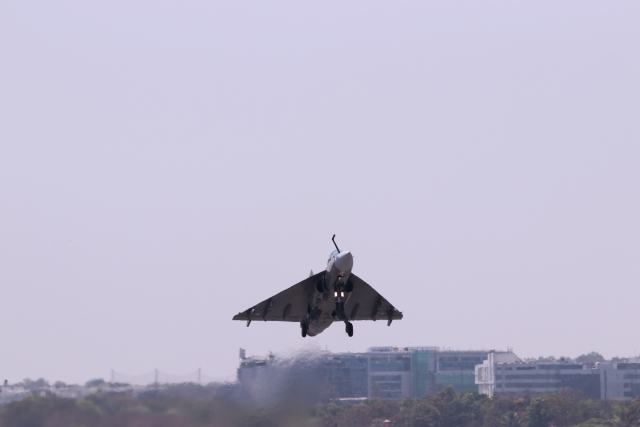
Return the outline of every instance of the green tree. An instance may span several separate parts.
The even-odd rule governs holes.
[[[528,423],[528,427],[548,427],[549,423],[551,419],[548,408],[545,401],[547,396],[543,396],[532,399],[530,404],[527,409]]]
[[[620,405],[617,412],[620,420],[620,424],[624,427],[636,427],[640,426],[640,396],[631,402],[626,402]]]
[[[328,426],[347,427],[369,427],[373,420],[371,413],[366,405],[361,404],[356,406],[355,406],[341,412],[335,417],[324,423]]]
[[[550,418],[556,427],[574,426],[598,415],[598,411],[592,400],[587,399],[581,391],[568,388],[562,390],[558,393],[546,396],[545,403]]]
[[[60,398],[53,396],[29,396],[20,401],[10,403],[4,407],[0,419],[0,425],[12,427],[42,427],[47,419],[53,414],[57,412],[65,412],[71,410],[76,409],[75,401],[71,399]]]
[[[517,399],[498,395],[491,399],[488,399],[485,406],[485,416],[484,425],[487,427],[500,427],[523,426],[527,425],[527,416],[526,411],[530,401],[521,398]]]
[[[576,363],[590,363],[605,362],[606,360],[602,355],[597,352],[593,351],[586,354],[584,354],[579,356],[575,359]]]
[[[35,390],[39,389],[48,388],[49,384],[45,379],[41,378],[34,380],[27,378],[25,378],[22,383],[25,389],[30,390]]]
[[[426,400],[421,400],[404,411],[399,418],[399,425],[406,427],[444,427],[443,418],[441,412],[433,405]]]
[[[101,378],[96,378],[98,379],[92,379],[86,382],[86,387],[99,387],[104,386],[107,384],[105,380]]]
[[[379,419],[377,418],[388,419],[393,418],[400,410],[398,402],[394,401],[382,400],[365,400],[362,404],[366,409],[369,417],[373,419]]]

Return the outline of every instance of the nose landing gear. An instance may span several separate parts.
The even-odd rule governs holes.
[[[302,322],[301,325],[301,333],[303,338],[307,336],[308,330],[308,325],[306,322]]]
[[[350,338],[351,337],[353,336],[353,325],[351,322],[347,321],[346,324],[346,332]]]

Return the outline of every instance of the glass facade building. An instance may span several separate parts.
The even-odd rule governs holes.
[[[334,371],[328,375],[336,395],[343,398],[357,398],[361,397],[391,399],[399,399],[403,397],[412,397],[419,398],[438,391],[447,386],[451,386],[458,392],[478,392],[478,387],[475,383],[474,370],[476,365],[486,360],[490,351],[486,350],[454,350],[435,347],[371,347],[367,352],[354,354],[350,353],[334,354],[327,356],[335,366],[343,366],[347,363],[351,364],[354,357],[368,361],[361,364],[363,370],[356,377],[350,370]],[[369,383],[365,394],[363,389],[364,365],[368,366],[367,378]],[[515,354],[508,352],[499,352],[510,360],[516,361]],[[354,385],[347,385],[350,381]]]
[[[345,399],[376,398],[383,399],[400,399],[404,397],[420,398],[430,393],[434,393],[449,385],[459,392],[479,391],[474,381],[474,366],[486,359],[489,351],[457,351],[435,347],[373,347],[362,353],[337,353],[323,352],[318,355],[332,398]],[[269,369],[271,362],[263,358],[244,359],[238,372],[239,381],[252,381],[258,372],[252,370],[254,363],[246,361],[253,360],[260,364],[259,368]],[[515,359],[514,353],[503,353],[510,355]]]

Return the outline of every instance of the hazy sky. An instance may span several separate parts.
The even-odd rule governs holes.
[[[640,8],[638,1],[380,2],[360,1],[98,2],[0,2],[0,377],[14,383],[26,377],[79,382],[109,375],[110,368],[126,373],[195,371],[233,379],[240,347],[257,356],[311,345],[336,351],[362,351],[373,345],[433,345],[464,349],[513,347],[518,356],[576,355],[596,349],[608,357],[640,352]],[[317,337],[302,339],[298,323],[232,322],[232,316],[324,268],[334,232],[341,247],[355,253],[354,271],[404,312],[404,319],[387,327],[385,322],[357,322],[351,339],[339,323]]]

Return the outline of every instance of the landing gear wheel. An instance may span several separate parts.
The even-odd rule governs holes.
[[[346,322],[346,332],[350,338],[351,337],[353,336],[353,326],[351,322]]]
[[[303,338],[307,336],[308,330],[308,325],[305,323],[304,322],[301,326],[301,333]]]

